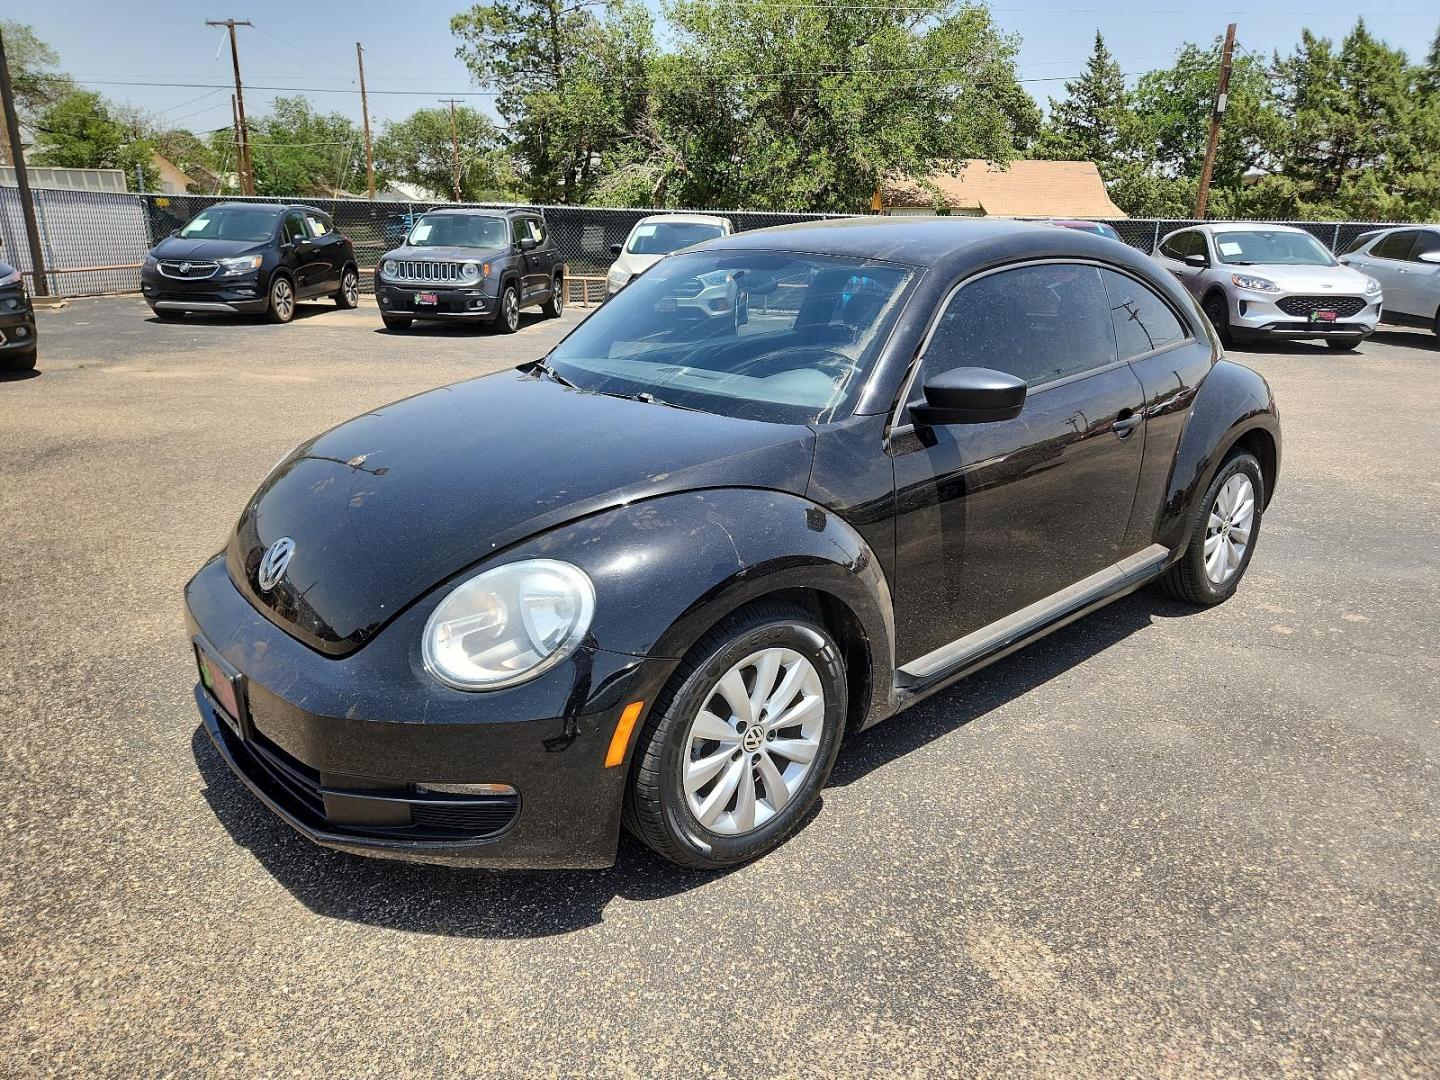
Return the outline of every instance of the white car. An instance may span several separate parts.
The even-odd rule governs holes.
[[[1162,239],[1155,257],[1194,295],[1226,346],[1268,338],[1306,338],[1323,340],[1333,349],[1352,350],[1376,329],[1383,298],[1381,284],[1372,277],[1340,264],[1323,245],[1303,229],[1287,226],[1237,222],[1201,224],[1173,232]]]
[[[1382,318],[1387,322],[1429,328],[1440,336],[1440,226],[1381,230],[1364,234],[1339,258],[1341,262],[1379,281],[1383,289],[1385,303]]]
[[[610,252],[617,257],[607,274],[606,299],[612,297],[634,277],[648,269],[666,255],[705,241],[730,234],[735,230],[728,218],[698,214],[668,213],[648,216],[635,223],[624,244],[611,245]]]

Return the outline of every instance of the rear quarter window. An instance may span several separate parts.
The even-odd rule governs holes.
[[[1101,271],[1109,301],[1109,308],[1117,342],[1119,359],[1126,360],[1152,353],[1189,338],[1189,333],[1179,318],[1162,298],[1135,279],[1115,271],[1106,269]]]

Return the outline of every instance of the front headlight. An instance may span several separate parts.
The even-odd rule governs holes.
[[[236,276],[256,271],[262,264],[262,255],[248,255],[234,258],[222,258],[217,260],[222,270],[222,276]]]
[[[397,276],[398,271],[398,267],[395,260],[388,259],[383,262],[381,269],[384,276],[393,278]]]
[[[1367,295],[1379,295],[1382,291],[1382,287],[1379,281],[1375,279],[1367,277],[1366,282],[1365,291]]]
[[[1232,283],[1238,287],[1255,291],[1266,292],[1279,292],[1281,288],[1272,281],[1259,276],[1244,274],[1232,274]]]
[[[475,262],[465,262],[461,268],[461,276],[463,280],[470,281],[478,279],[480,275],[479,268]]]
[[[628,283],[631,276],[627,271],[613,269],[607,273],[608,283],[618,289]]]
[[[530,680],[570,657],[588,632],[594,609],[594,588],[588,576],[576,566],[555,560],[537,559],[511,563],[479,574],[460,585],[437,607],[425,626],[422,650],[426,669],[438,680],[458,690],[492,690]]]
[[[143,269],[150,270],[155,270],[158,266],[158,261],[154,255],[147,254],[143,263]]]

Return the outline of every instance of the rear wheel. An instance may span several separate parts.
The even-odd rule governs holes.
[[[1172,596],[1197,605],[1208,606],[1223,602],[1233,594],[1248,567],[1258,538],[1264,501],[1264,478],[1259,462],[1251,453],[1241,451],[1232,454],[1220,468],[1201,501],[1192,524],[1191,539],[1182,557],[1160,581]]]
[[[1228,316],[1228,306],[1225,296],[1221,293],[1215,292],[1206,296],[1201,308],[1216,330],[1222,344],[1227,348],[1233,347],[1234,339]]]
[[[1345,352],[1354,351],[1361,342],[1357,339],[1353,339],[1347,340],[1330,338],[1325,340],[1325,344],[1332,350]]]
[[[765,602],[750,607],[703,637],[680,665],[668,688],[657,700],[638,739],[626,806],[626,826],[653,850],[678,864],[712,870],[754,859],[782,842],[806,818],[829,774],[839,747],[846,711],[846,678],[838,646],[808,612],[782,603]]]
[[[335,295],[335,299],[338,309],[353,309],[358,306],[359,296],[359,282],[357,270],[347,267],[342,273],[339,289]]]
[[[503,288],[494,324],[501,333],[512,334],[519,329],[519,294],[514,284],[508,284]]]
[[[382,315],[382,321],[386,329],[392,331],[406,331],[412,326],[412,318]]]
[[[295,296],[293,287],[289,279],[278,274],[272,281],[268,297],[267,317],[270,322],[283,324],[292,321],[295,311]]]
[[[561,276],[553,280],[550,299],[542,305],[542,313],[548,318],[558,318],[563,314],[564,302],[564,280]]]

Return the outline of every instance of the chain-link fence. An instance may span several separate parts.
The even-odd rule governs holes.
[[[33,190],[52,295],[78,296],[139,290],[139,264],[149,249],[204,209],[223,201],[298,202],[325,210],[354,245],[362,268],[372,268],[384,253],[400,244],[415,216],[432,207],[433,203],[322,199],[272,200],[190,195],[127,194],[37,189]],[[612,260],[609,246],[623,242],[636,221],[659,210],[561,206],[542,207],[551,235],[574,277],[603,274]],[[0,258],[27,272],[32,271],[17,188],[0,188]],[[1126,243],[1148,254],[1166,233],[1196,223],[1189,220],[1107,219]],[[1363,232],[1402,223],[1326,222],[1265,222],[1303,227],[1336,254],[1344,250]],[[727,210],[714,210],[742,231],[841,215]],[[503,204],[467,204],[495,209]],[[369,275],[362,275],[363,286],[369,288]]]

